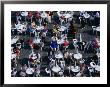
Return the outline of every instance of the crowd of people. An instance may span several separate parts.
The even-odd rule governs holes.
[[[99,77],[100,75],[100,37],[99,39],[100,33],[100,12],[96,11],[12,11],[11,14],[11,66],[11,76],[14,77]],[[81,31],[85,29],[89,30],[89,28],[91,28],[93,33],[92,34],[93,38],[88,41],[84,40],[83,40]],[[76,37],[77,34],[79,34],[79,38]],[[87,54],[87,56],[83,55]],[[28,50],[29,52],[25,51]],[[26,55],[26,57],[23,56]],[[88,55],[91,54],[93,55]]]

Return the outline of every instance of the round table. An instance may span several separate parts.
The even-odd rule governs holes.
[[[59,59],[62,58],[63,58],[63,54],[61,53],[57,53],[59,54],[55,54],[55,58]]]
[[[61,69],[58,65],[56,67],[55,65],[52,69],[52,71],[58,73]]]
[[[74,58],[77,59],[77,60],[82,58],[82,54],[78,53],[76,54],[74,54]]]
[[[31,74],[33,74],[34,70],[33,68],[27,68],[26,71],[26,73],[30,75]]]

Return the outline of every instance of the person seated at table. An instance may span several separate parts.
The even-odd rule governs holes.
[[[86,42],[84,41],[82,41],[82,51],[84,51],[86,44]]]
[[[88,67],[89,66],[85,66],[85,67],[83,71],[83,76],[90,77],[90,73]]]
[[[86,22],[84,17],[81,17],[81,29],[85,28]]]
[[[42,31],[44,34],[45,32],[45,34],[47,37],[48,29],[46,25]]]
[[[28,11],[27,21],[30,22],[32,22],[32,19],[33,15],[31,11]]]
[[[24,46],[25,39],[24,38],[20,38],[21,48],[25,47]]]
[[[24,66],[22,63],[22,67],[21,67],[23,72],[25,72],[28,67],[25,63]]]
[[[49,13],[49,17],[50,15],[52,19],[53,17],[53,11],[50,11]]]
[[[16,15],[16,21],[17,23],[19,19],[21,22],[21,16],[19,11],[17,11],[15,15]]]
[[[96,12],[94,20],[95,20],[95,26],[99,26],[100,24],[100,12]]]
[[[17,35],[17,29],[15,29],[11,28],[11,35]]]
[[[51,37],[52,41],[57,41],[58,39],[56,34],[54,35],[53,35],[52,39]]]
[[[29,36],[34,35],[35,37],[34,29],[36,28],[29,26],[28,27],[26,31],[26,34],[31,35]]]
[[[60,24],[60,20],[58,15],[57,12],[54,12],[53,19],[54,22],[58,24]]]
[[[95,72],[94,74],[95,69],[92,67],[88,67],[90,75],[90,77],[95,77]]]
[[[44,47],[44,42],[40,41],[40,48],[41,52]]]
[[[64,69],[65,65],[65,61],[62,59],[58,60],[60,61],[60,65],[58,65],[62,68],[60,69]]]
[[[23,23],[23,27],[22,32],[23,35],[26,35],[27,27],[27,23]]]
[[[30,32],[32,32],[31,27],[32,26],[28,25],[27,24],[26,35],[30,35]]]
[[[65,77],[70,77],[70,74],[68,69],[64,69],[64,74],[63,72],[64,76]]]
[[[34,30],[36,27],[36,25],[34,21],[31,23],[31,26]]]
[[[36,25],[40,25],[40,19],[41,17],[39,12],[37,10],[34,14],[36,21]]]
[[[36,55],[39,62],[41,58],[41,57],[40,53],[37,52]]]
[[[11,67],[16,67],[16,59],[14,58],[12,59],[11,60]]]
[[[67,51],[65,51],[64,56],[64,58],[68,58],[69,56],[69,52]]]
[[[32,54],[29,58],[29,62],[32,63],[34,62],[33,57],[32,59],[33,55]]]
[[[11,13],[11,20],[14,24],[16,21],[16,13],[17,12],[13,11]]]
[[[55,59],[51,58],[50,60],[49,67],[51,68],[55,66],[56,64],[56,63]]]
[[[91,27],[95,25],[94,17],[95,19],[94,15],[90,15],[89,22],[89,26],[91,26]]]
[[[84,64],[88,66],[90,65],[90,61],[91,63],[92,61],[91,57],[86,57],[88,58],[85,58]]]
[[[39,48],[39,44],[37,43],[33,43],[32,46],[32,48],[38,50]]]
[[[18,59],[20,55],[20,51],[19,48],[16,47],[15,52],[17,56]]]
[[[100,46],[97,41],[93,41],[92,47],[93,45],[94,50],[96,53],[100,53],[100,48],[99,50]]]
[[[44,42],[45,44],[46,38],[46,33],[44,32],[42,32],[41,37],[42,38],[42,42]]]
[[[21,49],[21,44],[22,43],[18,42],[17,41],[16,46],[20,51]]]
[[[68,52],[66,51],[64,54],[64,59],[66,67],[67,66],[69,66],[72,61],[70,57]]]
[[[31,55],[32,56],[28,59],[30,59],[31,64],[39,64],[41,62],[41,58],[39,53],[35,53],[37,54]],[[36,57],[35,59],[32,59],[32,57]],[[34,56],[34,55],[35,55],[36,56]]]
[[[40,77],[41,72],[39,67],[37,66],[34,68],[35,70],[33,74],[33,77]]]
[[[98,64],[98,57],[99,56],[95,55],[92,57],[92,61],[93,59],[95,63]]]
[[[58,46],[57,41],[52,41],[51,44],[51,49],[56,51],[56,50]]]

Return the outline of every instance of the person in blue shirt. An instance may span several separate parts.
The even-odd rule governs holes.
[[[53,41],[52,40],[51,45],[52,50],[55,50],[55,52],[58,46],[57,41]]]

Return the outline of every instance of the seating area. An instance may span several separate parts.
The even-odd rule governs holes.
[[[11,14],[11,77],[100,77],[100,12],[96,11],[12,11]]]

